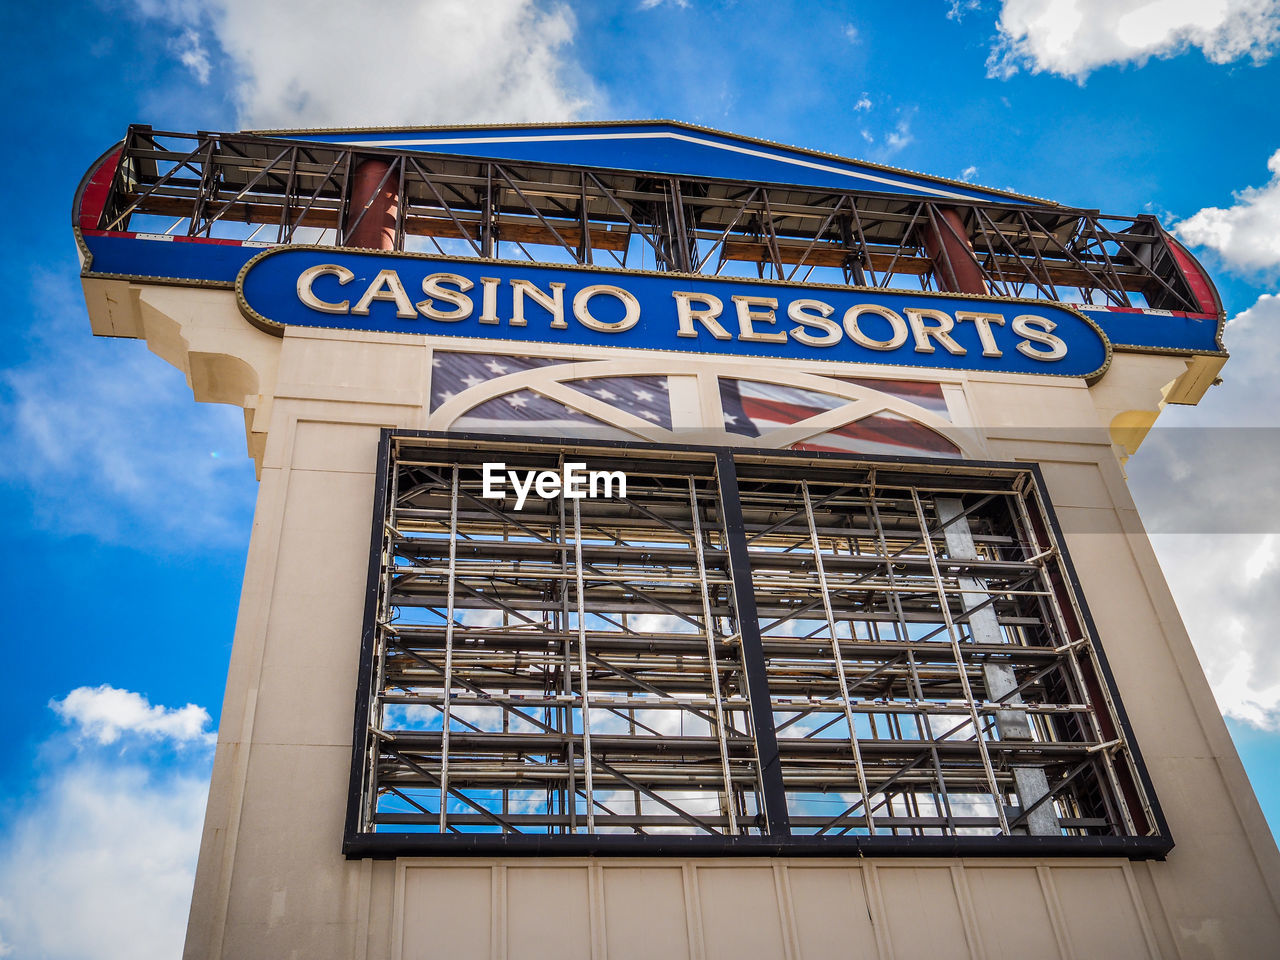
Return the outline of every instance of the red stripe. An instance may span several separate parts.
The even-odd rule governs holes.
[[[1205,272],[1198,262],[1172,237],[1166,232],[1165,237],[1183,276],[1191,288],[1198,305],[1203,311],[1216,313],[1220,306],[1213,288]]]
[[[219,238],[193,237],[179,235],[170,237],[166,242],[187,242],[201,244],[240,246],[245,246],[247,242],[233,239]],[[136,239],[140,237],[146,238],[144,234],[131,231],[104,230],[98,229],[82,229],[84,236],[103,236],[132,239]],[[162,236],[156,234],[152,236]]]
[[[1132,313],[1148,315],[1157,318],[1166,314],[1193,319],[1217,319],[1218,313],[1199,313],[1187,311],[1163,311],[1158,314],[1154,314],[1149,309],[1138,307],[1102,306],[1091,306],[1085,306],[1085,310],[1095,311],[1100,310],[1105,310],[1109,312]]]
[[[809,407],[772,400],[761,399],[752,397],[743,397],[742,402],[743,412],[753,421],[764,419],[785,423],[793,423],[834,408]]]
[[[94,172],[86,185],[81,198],[77,221],[82,230],[98,228],[109,191],[121,157],[121,151],[117,150],[106,157]]]
[[[940,384],[929,382],[866,379],[864,378],[842,377],[844,381],[881,392],[904,396],[923,397],[940,402],[944,400]]]
[[[877,416],[871,416],[820,435],[812,440],[794,446],[798,449],[821,449],[812,443],[823,436],[838,436],[857,441],[869,441],[884,445],[937,453],[959,453],[958,448],[949,440],[931,429],[915,423]]]

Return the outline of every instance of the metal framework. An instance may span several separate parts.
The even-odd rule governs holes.
[[[489,848],[511,852],[815,851],[926,852],[932,843],[951,850],[1161,855],[1171,846],[1094,638],[1034,467],[949,461],[936,463],[638,444],[510,442],[490,437],[386,433],[380,474],[346,846],[349,856]],[[592,470],[626,472],[626,493],[574,499],[483,498],[481,464],[499,461],[518,471],[586,462]]]
[[[250,134],[157,132],[144,125],[129,128],[100,218],[87,228],[273,243],[344,243],[355,234],[374,202],[352,203],[354,172],[371,157],[387,164],[372,196],[387,190],[397,197],[393,248],[461,255],[713,274],[753,274],[774,279],[989,293],[993,295],[1202,313],[1216,311],[1211,292],[1196,289],[1182,269],[1190,259],[1152,216],[1121,217],[1051,204],[939,201],[890,194],[736,182],[688,177],[311,143]]]

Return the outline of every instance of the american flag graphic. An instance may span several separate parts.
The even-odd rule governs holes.
[[[840,377],[841,381],[857,385],[913,403],[945,419],[951,420],[941,385],[931,382],[868,379],[864,378]]]
[[[468,410],[451,425],[459,431],[572,437],[581,436],[635,439],[632,434],[525,386],[495,398],[489,399]],[[667,377],[659,375],[645,376],[611,376],[565,380],[561,385],[658,426],[670,430],[672,421]],[[433,357],[432,410],[470,388],[500,376],[566,362],[560,359],[438,352]]]
[[[792,425],[815,415],[850,403],[845,398],[805,389],[756,381],[721,377],[719,382],[726,431],[746,437],[761,437],[774,430]],[[929,428],[896,413],[883,411],[793,445],[792,449],[821,451],[946,456],[960,456],[960,451],[951,441]],[[939,385],[896,381],[850,380],[860,385],[907,400],[945,415],[945,403]]]
[[[630,432],[543,394],[531,387],[519,386],[507,393],[480,402],[453,421],[452,430],[515,435],[635,439]],[[758,438],[817,414],[844,406],[851,401],[834,394],[752,380],[723,377],[719,379],[725,431],[746,438]],[[960,450],[942,435],[900,414],[886,412],[869,416],[793,445],[794,449],[844,452],[960,456]],[[642,375],[565,379],[559,385],[664,429],[672,429],[671,397],[666,375]],[[433,356],[431,406],[433,410],[467,390],[502,376],[569,362],[552,358],[438,351]],[[939,384],[903,381],[840,378],[910,402],[945,418],[946,404]]]
[[[552,358],[504,356],[489,354],[436,351],[433,356],[430,407],[434,410],[463,391],[499,377],[514,373],[557,364],[564,364],[564,360]]]

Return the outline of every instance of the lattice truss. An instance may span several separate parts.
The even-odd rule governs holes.
[[[392,248],[442,254],[724,275],[907,289],[955,290],[964,265],[952,262],[945,239],[959,240],[991,295],[1194,312],[1207,310],[1179,267],[1180,250],[1154,216],[1122,217],[1048,203],[936,201],[892,194],[731,182],[606,169],[462,158],[448,155],[300,142],[251,134],[163,132],[132,125],[97,228],[259,242],[345,244],[369,215],[370,203],[352,203],[353,172],[370,157],[386,164],[373,194],[392,193],[397,199]]]
[[[870,464],[845,457],[776,457],[642,447],[578,449],[392,438],[377,551],[377,587],[367,639],[368,696],[360,707],[365,737],[357,746],[361,832],[887,836],[1145,836],[1155,832],[1153,813],[1032,473],[1023,468]],[[545,469],[567,459],[627,474],[626,497],[506,501],[482,498],[481,462],[504,461],[509,469]]]

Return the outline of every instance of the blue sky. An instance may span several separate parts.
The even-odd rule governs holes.
[[[135,121],[183,131],[264,127],[666,117],[1126,214],[1155,212],[1213,268],[1230,317],[1226,379],[1198,408],[1166,410],[1160,435],[1130,463],[1130,478],[1208,674],[1273,828],[1280,827],[1280,651],[1267,646],[1280,610],[1280,503],[1275,502],[1278,351],[1267,328],[1280,322],[1280,13],[1277,3],[1098,0],[882,3],[638,1],[565,4],[520,0],[354,3],[320,0],[305,19],[278,5],[235,0],[102,0],[56,4],[4,4],[0,19],[11,144],[4,154],[2,270],[10,331],[0,347],[0,501],[5,662],[0,720],[0,957],[172,956],[183,930],[212,733],[216,728],[256,490],[239,409],[195,405],[180,375],[138,343],[90,337],[69,223],[70,198],[83,171]],[[68,865],[34,881],[24,865],[52,848]]]

